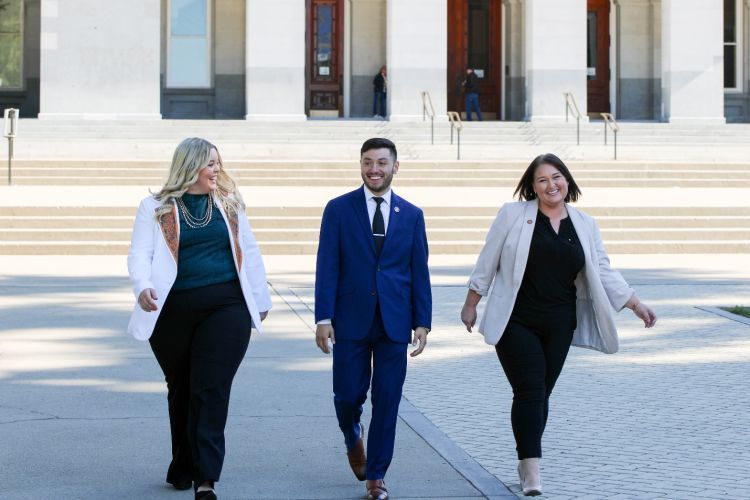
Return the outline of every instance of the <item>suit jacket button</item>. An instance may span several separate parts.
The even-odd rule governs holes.
[[[374,292],[373,290],[371,293],[372,296],[375,296],[376,294],[375,290]]]

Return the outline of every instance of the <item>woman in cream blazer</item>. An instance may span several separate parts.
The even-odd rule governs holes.
[[[183,141],[176,149],[167,181],[160,192],[143,200],[137,212],[128,259],[128,269],[137,301],[127,330],[139,340],[148,340],[167,381],[172,448],[172,460],[165,479],[180,491],[194,486],[196,499],[217,499],[213,484],[219,480],[224,458],[224,433],[232,381],[248,347],[251,327],[261,333],[261,323],[271,306],[264,267],[258,247],[248,222],[244,204],[234,181],[224,169],[217,148],[203,139],[191,138]]]
[[[525,496],[542,494],[539,467],[541,440],[547,418],[549,397],[563,366],[570,345],[589,348],[611,354],[618,350],[618,339],[613,312],[628,307],[650,328],[657,321],[654,312],[638,298],[619,272],[612,270],[595,219],[567,204],[578,199],[580,191],[568,169],[556,155],[548,154],[536,157],[524,173],[515,192],[522,201],[503,204],[490,229],[469,281],[469,291],[460,318],[470,332],[477,319],[476,306],[483,296],[488,296],[488,302],[479,329],[488,344],[495,345],[499,359],[514,392],[511,420],[519,459],[518,473]]]

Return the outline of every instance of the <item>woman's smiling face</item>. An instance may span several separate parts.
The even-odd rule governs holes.
[[[568,194],[568,182],[564,175],[555,167],[547,163],[543,163],[536,168],[534,174],[533,189],[539,201],[540,205],[550,208],[557,208],[563,203]]]

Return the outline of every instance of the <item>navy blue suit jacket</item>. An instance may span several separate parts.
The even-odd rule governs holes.
[[[368,335],[378,301],[387,335],[395,342],[411,342],[411,331],[419,326],[431,328],[432,302],[428,265],[428,249],[422,210],[392,193],[389,221],[381,254],[377,257],[369,216],[367,210],[364,187],[333,199],[327,204],[322,219],[316,269],[315,298],[315,320],[331,319],[336,339],[361,340]]]

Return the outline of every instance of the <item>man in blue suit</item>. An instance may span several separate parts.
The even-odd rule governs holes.
[[[432,304],[425,225],[422,211],[391,191],[391,182],[399,167],[395,145],[389,139],[373,138],[362,144],[360,163],[363,186],[328,203],[323,214],[317,258],[315,292],[316,344],[325,353],[333,352],[333,379],[334,403],[339,424],[344,436],[350,466],[359,480],[365,480],[369,499],[383,500],[388,497],[383,480],[393,455],[398,409],[406,373],[408,343],[416,346],[410,356],[417,356],[423,351],[431,325]],[[372,413],[366,455],[364,444],[364,427],[360,422],[363,405],[371,387]]]

